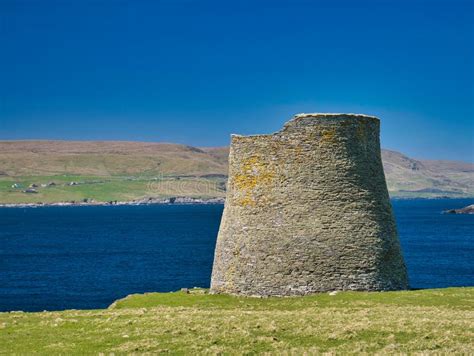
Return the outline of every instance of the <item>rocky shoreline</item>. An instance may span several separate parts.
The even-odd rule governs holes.
[[[447,214],[474,214],[474,204],[459,209],[455,209],[445,210],[444,213]]]
[[[96,201],[92,199],[85,199],[81,201],[68,201],[47,203],[43,202],[31,203],[0,203],[0,208],[12,208],[45,207],[52,207],[57,206],[61,207],[74,206],[114,206],[137,205],[171,205],[175,204],[180,205],[188,205],[225,204],[225,198],[212,198],[206,199],[202,198],[182,197],[172,197],[170,198],[149,198],[127,201]],[[456,209],[444,210],[443,213],[448,214],[474,214],[474,205],[473,205],[460,209]],[[414,198],[390,198],[393,200],[414,200]],[[435,200],[440,198],[417,198],[415,199],[431,200]]]
[[[57,202],[51,203],[45,203],[41,202],[33,203],[0,203],[0,208],[19,208],[52,207],[84,206],[123,206],[130,205],[134,206],[141,205],[191,205],[196,204],[200,205],[213,204],[224,204],[225,198],[212,198],[208,199],[184,197],[172,197],[170,198],[149,198],[127,201],[112,201],[104,202],[86,199],[82,201]]]

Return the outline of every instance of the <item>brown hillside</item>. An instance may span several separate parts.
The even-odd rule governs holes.
[[[198,148],[179,144],[117,141],[0,141],[0,176],[14,177],[25,176],[81,175],[98,176],[200,176],[209,177],[227,175],[227,167],[228,147],[202,147]],[[474,196],[474,164],[462,162],[434,160],[416,160],[395,151],[381,150],[389,190],[392,196],[409,197]]]

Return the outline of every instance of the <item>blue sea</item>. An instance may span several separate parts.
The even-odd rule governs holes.
[[[223,209],[223,205],[153,205],[148,206],[0,208],[0,311],[24,310],[29,311],[105,308],[117,299],[132,293],[175,291],[183,287],[209,287],[215,242]],[[433,288],[459,286],[474,286],[474,215],[462,215],[440,214],[445,209],[458,208],[473,204],[473,200],[393,200],[403,252],[408,267],[411,288]]]

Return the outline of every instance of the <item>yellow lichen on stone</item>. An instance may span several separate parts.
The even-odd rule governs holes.
[[[295,146],[293,149],[293,158],[294,162],[304,163],[304,162],[307,158],[302,147],[300,146]],[[311,137],[310,136],[308,140],[311,141]]]
[[[331,129],[326,129],[322,131],[321,142],[322,143],[332,143],[336,141],[336,130],[333,128],[329,128]]]
[[[254,190],[259,186],[265,186],[271,183],[274,178],[274,173],[270,171],[265,163],[257,156],[252,156],[243,161],[240,168],[240,173],[235,175],[231,182],[235,190],[236,196],[241,196],[237,199],[237,203],[242,206],[256,206],[256,201],[254,195]]]
[[[245,207],[252,206],[252,207],[256,205],[256,202],[253,196],[248,192],[246,192],[242,198],[237,199],[237,205],[239,205]]]

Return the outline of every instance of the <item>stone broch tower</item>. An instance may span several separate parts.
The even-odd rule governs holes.
[[[280,132],[268,135],[243,136],[233,135],[230,150],[228,192],[216,247],[210,292],[260,296],[273,295],[302,295],[314,292],[337,290],[396,290],[408,288],[407,274],[400,247],[382,166],[379,138],[379,119],[370,116],[349,114],[298,114]]]

